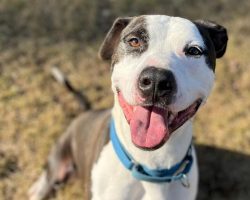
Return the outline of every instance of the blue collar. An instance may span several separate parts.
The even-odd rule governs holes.
[[[120,142],[117,136],[115,128],[114,120],[112,119],[110,123],[110,136],[113,147],[119,159],[124,166],[126,168],[131,171],[132,175],[137,179],[139,180],[158,183],[161,182],[169,182],[179,180],[181,180],[184,186],[185,186],[183,180],[187,178],[186,174],[188,174],[191,168],[193,162],[192,151],[192,142],[190,145],[185,156],[181,162],[180,162],[168,169],[150,169],[148,168],[144,165],[137,163],[136,162],[132,157],[124,148]],[[187,183],[186,187],[189,184]]]

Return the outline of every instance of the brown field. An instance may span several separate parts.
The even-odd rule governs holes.
[[[51,27],[62,26],[61,21],[56,19],[62,17],[63,9],[69,10],[65,15],[65,22],[67,26],[62,30],[52,30],[41,32],[35,20],[47,15],[39,9],[48,2],[44,0],[42,5],[38,0],[34,5],[37,10],[42,12],[34,18],[28,18],[39,12],[31,12],[32,8],[27,6],[27,0],[22,0],[19,6],[18,0],[0,1],[0,161],[0,200],[27,200],[27,190],[40,173],[46,158],[51,147],[69,124],[71,120],[82,111],[73,96],[52,78],[50,71],[51,67],[56,65],[65,73],[72,82],[74,86],[86,94],[95,109],[112,107],[113,96],[110,87],[110,77],[109,64],[101,61],[97,58],[98,46],[105,33],[97,28],[100,21],[94,19],[98,12],[86,21],[81,21],[76,24],[77,30],[67,22],[74,19],[70,9],[74,10],[81,1],[75,0],[73,6],[66,0],[61,1],[70,7],[61,5],[52,17]],[[155,4],[148,0],[144,2],[139,1],[132,6],[128,6],[130,1],[123,0],[119,5],[104,5],[96,10],[108,7],[113,11],[104,26],[106,30],[115,16],[157,12],[185,16],[193,19],[200,18],[212,19],[228,27],[229,39],[228,50],[224,58],[217,62],[215,87],[207,103],[200,111],[195,121],[195,141],[197,148],[200,166],[200,189],[198,200],[250,200],[250,75],[250,12],[250,2],[246,0],[238,1],[229,0],[207,1],[195,1],[190,0],[185,3],[181,0],[177,1],[162,1],[158,0]],[[82,199],[80,183],[76,181],[71,183],[62,189],[55,198],[57,200]],[[83,38],[77,34],[81,23],[86,26],[82,27],[92,38],[85,34]],[[93,19],[95,24],[88,31],[87,24]],[[53,5],[49,3],[47,13],[51,11],[55,5],[55,0]],[[95,9],[94,5],[90,4],[88,8]],[[58,39],[49,36],[52,32]],[[95,32],[97,37],[92,37]],[[9,28],[13,26],[17,29]],[[82,9],[86,9],[83,5]]]

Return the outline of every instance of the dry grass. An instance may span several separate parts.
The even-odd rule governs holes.
[[[94,44],[92,48],[80,48],[76,42],[57,43],[52,45],[46,40],[35,41],[31,40],[23,41],[17,44],[19,45],[0,51],[0,167],[0,199],[7,200],[22,200],[27,199],[26,193],[28,188],[41,171],[45,160],[51,147],[58,136],[62,133],[73,118],[81,112],[79,106],[75,100],[64,88],[54,81],[50,74],[50,67],[57,64],[69,77],[73,84],[87,95],[93,104],[94,108],[106,108],[112,105],[112,95],[110,90],[109,71],[108,64],[99,61],[96,56],[97,48]],[[201,188],[198,200],[221,200],[225,199],[246,200],[250,198],[250,111],[250,63],[249,54],[250,36],[249,15],[244,11],[248,9],[241,7],[243,11],[230,1],[232,4],[230,9],[226,3],[224,9],[228,11],[235,9],[237,17],[233,14],[226,18],[221,13],[216,17],[216,11],[212,16],[212,20],[218,20],[228,27],[230,39],[226,56],[218,62],[216,72],[217,78],[214,90],[206,106],[200,110],[195,123],[195,140],[198,145],[198,152],[201,169]],[[74,183],[58,193],[57,199],[82,199],[80,183]]]

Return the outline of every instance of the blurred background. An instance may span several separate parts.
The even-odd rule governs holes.
[[[87,96],[95,109],[112,107],[113,98],[110,88],[110,78],[109,63],[105,63],[99,60],[97,56],[98,47],[115,18],[119,16],[131,16],[143,14],[162,14],[180,16],[191,19],[207,19],[215,21],[227,27],[229,36],[229,42],[226,55],[221,59],[217,61],[215,87],[207,103],[200,111],[195,121],[195,141],[197,148],[200,166],[200,181],[199,200],[250,200],[250,78],[250,0],[219,0],[215,1],[205,0],[101,0],[0,0],[0,200],[27,200],[27,190],[40,173],[43,165],[51,147],[69,124],[72,119],[82,111],[74,97],[62,86],[53,79],[50,72],[51,66],[58,66],[68,77],[74,86]],[[55,199],[66,200],[70,199],[79,200],[84,198],[81,194],[82,185],[78,182],[74,182],[60,191]]]

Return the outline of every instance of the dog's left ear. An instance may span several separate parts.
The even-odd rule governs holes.
[[[105,39],[102,44],[99,51],[99,55],[101,59],[106,60],[110,60],[113,54],[115,49],[117,46],[119,42],[121,33],[123,29],[127,26],[132,19],[132,17],[125,17],[123,18],[117,18],[114,22],[112,26],[107,34]]]
[[[228,38],[227,31],[224,27],[220,25],[210,21],[201,20],[197,20],[193,22],[203,34],[206,33],[207,33],[211,40],[214,46],[216,54],[216,58],[219,58],[223,56],[226,50]]]

